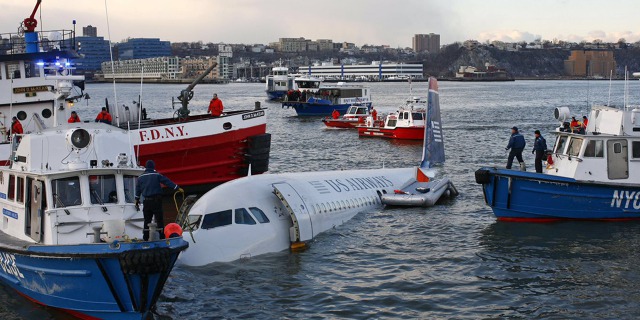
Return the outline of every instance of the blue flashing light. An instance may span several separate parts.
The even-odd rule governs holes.
[[[40,61],[35,64],[39,66],[44,66],[44,62]]]
[[[55,64],[56,66],[60,66],[61,65],[59,61],[56,61]]]
[[[66,62],[65,65],[67,67],[69,67],[71,64],[68,62]]]

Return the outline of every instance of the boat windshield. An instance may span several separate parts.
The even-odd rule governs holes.
[[[314,89],[319,88],[320,84],[320,82],[316,81],[296,81],[299,88],[304,89]]]
[[[123,180],[124,182],[124,188],[125,202],[130,203],[134,203],[135,199],[135,190],[137,178],[136,176],[129,175],[125,175]]]
[[[559,136],[557,140],[556,145],[554,152],[554,153],[563,154],[564,152],[564,148],[565,148],[568,137],[563,135],[564,136]]]
[[[54,208],[61,208],[80,205],[82,204],[80,184],[79,177],[68,177],[66,178],[55,179],[51,181],[52,187],[52,193],[54,201]]]
[[[424,119],[423,115],[425,114],[419,112],[416,112],[412,113],[412,116],[414,121],[418,120],[422,120]]]
[[[89,186],[91,202],[93,204],[98,204],[102,205],[106,203],[117,203],[118,201],[117,196],[115,175],[89,175]]]
[[[584,157],[590,157],[603,158],[604,156],[604,145],[602,140],[589,140],[587,144],[586,149],[585,147]]]
[[[569,146],[567,152],[569,156],[578,156],[582,147],[583,139],[574,137],[572,137],[569,143]]]
[[[353,106],[351,106],[346,113],[349,114],[356,114],[356,110],[357,108]]]
[[[366,114],[366,108],[364,107],[358,107],[356,113],[357,114]]]

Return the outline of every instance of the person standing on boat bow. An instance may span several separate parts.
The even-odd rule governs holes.
[[[340,114],[335,108],[332,113],[332,118],[334,119],[338,119],[340,115]]]
[[[143,207],[144,225],[143,238],[146,242],[149,238],[149,232],[148,225],[154,217],[159,231],[164,227],[164,220],[162,206],[162,184],[180,192],[184,192],[184,190],[167,178],[155,170],[155,162],[152,160],[147,160],[145,167],[145,172],[137,178],[135,198],[135,204],[137,209],[139,206],[140,195],[143,197]],[[164,233],[160,231],[160,238],[164,240]]]
[[[214,117],[220,117],[223,112],[223,106],[222,101],[218,98],[217,93],[214,93],[212,100],[210,102],[207,113],[212,113],[210,114]]]
[[[515,157],[519,162],[521,171],[526,171],[526,167],[522,155],[522,153],[526,145],[525,137],[519,133],[518,128],[514,126],[511,130],[512,133],[508,144],[505,150],[510,150],[508,157],[508,160],[506,168],[511,170],[514,158]]]
[[[535,140],[533,149],[532,153],[536,154],[535,155],[535,169],[537,173],[542,173],[542,162],[547,149],[546,141],[538,129],[534,132],[535,136]]]

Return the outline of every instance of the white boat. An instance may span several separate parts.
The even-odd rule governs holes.
[[[278,101],[283,100],[287,93],[295,88],[294,83],[294,76],[289,73],[289,69],[287,67],[278,67],[272,67],[272,73],[266,77],[265,84],[266,82],[266,91],[268,99],[271,100]]]

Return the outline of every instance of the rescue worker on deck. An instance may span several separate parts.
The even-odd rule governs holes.
[[[532,151],[535,155],[535,169],[537,173],[542,173],[542,162],[544,158],[547,148],[546,141],[538,129],[534,132],[535,136],[534,146]]]
[[[526,145],[525,138],[519,133],[518,128],[514,126],[511,130],[512,133],[507,147],[504,149],[507,150],[511,149],[508,156],[508,160],[506,168],[511,170],[513,162],[515,156],[519,162],[521,171],[526,171],[526,167],[522,155],[522,153]]]
[[[10,134],[23,134],[23,129],[22,125],[15,115],[12,119],[12,122]]]
[[[217,93],[214,93],[212,100],[210,102],[207,112],[211,114],[214,117],[220,117],[223,112],[223,105],[222,101],[218,98]]]
[[[78,116],[76,112],[77,111],[72,111],[71,114],[70,118],[68,119],[68,123],[77,123],[81,122],[81,121]]]
[[[572,133],[575,132],[577,132],[580,128],[581,125],[580,124],[576,119],[574,115],[570,123],[570,128]]]
[[[154,217],[158,230],[164,228],[164,220],[162,206],[162,185],[184,193],[184,190],[167,178],[155,170],[155,162],[152,160],[148,160],[145,165],[146,171],[137,178],[135,197],[135,204],[137,209],[139,206],[140,195],[143,197],[143,207],[144,225],[143,238],[146,242],[149,238],[149,234],[148,225]],[[164,240],[164,233],[160,231],[160,238]]]
[[[582,133],[586,133],[586,129],[588,125],[588,120],[587,116],[583,116],[583,119],[581,125]]]
[[[372,108],[371,114],[374,122],[377,121],[377,110],[374,108]]]
[[[340,115],[340,113],[336,110],[334,109],[332,113],[332,118],[334,119],[338,119]]]
[[[109,124],[113,123],[112,122],[112,118],[108,111],[106,107],[102,107],[101,111],[97,116],[95,120],[95,122],[99,122]]]

